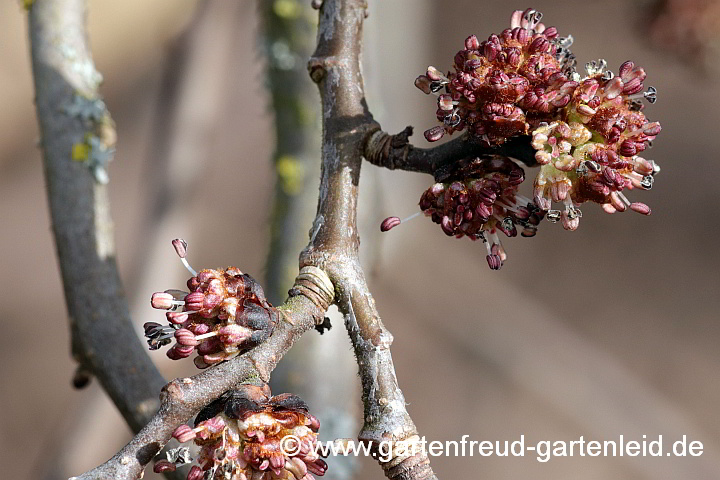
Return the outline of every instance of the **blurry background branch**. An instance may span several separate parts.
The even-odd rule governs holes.
[[[83,370],[97,377],[133,430],[139,432],[159,406],[156,393],[165,382],[152,363],[132,328],[128,305],[116,266],[114,244],[107,189],[107,163],[112,156],[114,144],[114,125],[96,90],[102,78],[95,69],[88,46],[85,26],[86,4],[85,0],[37,0],[29,11],[29,25],[36,96],[37,114],[40,126],[49,205],[70,322],[73,355]]]

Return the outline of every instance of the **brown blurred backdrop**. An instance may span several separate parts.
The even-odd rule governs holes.
[[[639,479],[718,479],[720,470],[720,328],[716,209],[718,202],[716,146],[720,89],[715,78],[646,41],[650,3],[617,0],[601,3],[538,0],[534,5],[562,35],[573,34],[579,65],[602,56],[614,71],[627,58],[644,67],[660,98],[645,113],[664,127],[649,155],[663,167],[653,191],[632,194],[632,198],[650,204],[654,215],[604,214],[598,206],[587,206],[578,232],[566,232],[558,225],[543,224],[536,238],[505,240],[508,260],[500,272],[488,271],[481,244],[447,238],[434,223],[418,220],[381,237],[377,225],[385,216],[413,214],[430,177],[364,167],[361,184],[364,254],[371,259],[369,280],[386,324],[395,337],[394,354],[399,381],[420,432],[430,440],[459,440],[464,433],[476,440],[516,440],[523,433],[528,444],[543,440],[609,440],[665,437],[665,446],[683,436],[704,442],[705,454],[694,458],[554,458],[543,464],[532,458],[433,458],[439,478],[470,476],[482,478]],[[204,49],[194,53],[196,75],[186,79],[174,113],[184,122],[164,117],[159,105],[169,44],[190,24],[197,3],[190,0],[153,2],[93,0],[90,4],[90,34],[96,65],[106,78],[102,91],[117,124],[119,140],[110,176],[119,261],[138,327],[157,316],[147,300],[153,291],[182,286],[184,275],[168,241],[181,235],[191,243],[190,261],[200,268],[234,264],[262,278],[267,250],[268,216],[274,178],[269,159],[273,150],[272,115],[264,85],[265,60],[257,41],[259,23],[254,2],[214,2],[211,26],[202,31]],[[103,462],[129,438],[129,431],[95,382],[83,392],[70,389],[74,363],[70,358],[66,314],[49,225],[35,121],[25,13],[15,1],[0,4],[0,247],[1,325],[5,335],[0,376],[0,454],[5,478],[65,478]],[[415,144],[424,145],[420,132],[434,124],[434,102],[411,85],[429,64],[447,70],[466,36],[474,32],[482,39],[507,27],[511,10],[528,6],[498,1],[371,1],[365,33],[366,91],[370,108],[386,130],[394,133],[410,123],[416,127]],[[189,362],[168,362],[160,352],[153,356],[167,377],[193,373]],[[156,165],[158,137],[173,131],[169,165]],[[171,205],[157,213],[156,192],[169,186]],[[362,475],[382,476],[372,460],[362,460]],[[334,392],[321,376],[314,381],[330,395]],[[343,335],[340,321],[333,334]]]

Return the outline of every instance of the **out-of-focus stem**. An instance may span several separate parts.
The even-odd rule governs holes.
[[[82,367],[97,377],[132,429],[138,432],[160,406],[156,395],[165,382],[152,363],[132,327],[128,305],[117,269],[107,188],[91,171],[86,162],[72,161],[74,150],[82,149],[92,131],[83,115],[72,110],[79,100],[97,98],[97,89],[100,77],[94,67],[88,45],[85,24],[86,0],[37,0],[30,6],[29,23],[37,112],[42,140],[47,191],[53,228],[70,321],[73,354]]]
[[[273,157],[273,164],[276,180],[272,213],[270,218],[271,240],[267,263],[266,286],[265,290],[271,302],[278,303],[284,300],[298,270],[297,254],[307,243],[308,226],[312,222],[317,201],[316,187],[319,175],[320,124],[318,119],[320,114],[316,90],[307,76],[306,63],[315,46],[316,14],[310,7],[309,2],[298,0],[262,0],[259,4],[263,21],[262,44],[267,60],[267,83],[274,115],[275,137],[275,151]]]

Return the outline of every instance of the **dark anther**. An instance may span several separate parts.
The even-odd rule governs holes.
[[[442,90],[446,83],[442,82],[436,81],[435,82],[431,82],[430,87],[430,89],[432,93],[436,93]]]
[[[262,407],[255,402],[251,400],[238,395],[235,395],[230,398],[225,405],[224,411],[227,416],[235,419],[242,418],[246,413],[253,412],[258,412],[262,410]]]

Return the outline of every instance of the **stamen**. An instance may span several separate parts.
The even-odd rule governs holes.
[[[548,210],[546,216],[547,220],[552,223],[557,223],[561,218],[562,214],[560,210]]]
[[[392,216],[385,219],[381,224],[381,232],[386,232],[397,226],[401,224],[409,221],[421,215],[424,212],[417,212],[402,220],[398,217]]]
[[[568,35],[567,37],[558,37],[555,41],[558,46],[563,48],[565,49],[569,49],[572,45],[574,41],[574,39],[572,35]]]
[[[657,100],[657,91],[655,87],[651,86],[649,86],[647,91],[643,94],[645,98],[649,103],[654,104]]]
[[[400,223],[404,223],[409,221],[421,215],[423,213],[421,212],[417,212],[409,216],[402,220],[401,221]]]
[[[576,169],[576,174],[579,176],[585,176],[588,172],[588,166],[585,164],[588,162],[581,162]]]
[[[482,238],[482,239],[487,251],[487,255],[491,255],[491,247],[490,243],[487,239],[483,233]]]
[[[641,186],[649,191],[652,187],[654,182],[654,177],[651,175],[648,175],[644,176],[641,182]]]
[[[520,194],[516,194],[515,196],[517,204],[522,204],[529,205],[533,203],[530,199]]]
[[[441,91],[447,83],[448,82],[435,81],[437,82],[431,82],[430,85],[430,89],[431,93],[435,94]]]
[[[597,59],[599,60],[594,60],[585,64],[585,68],[588,76],[594,76],[598,74],[603,73],[607,67],[607,61],[604,59]]]
[[[195,336],[196,340],[200,341],[204,340],[208,338],[211,338],[219,334],[218,333],[217,331],[212,331],[201,335],[197,335]]]
[[[636,94],[630,95],[627,98],[633,102],[639,100],[645,99],[651,104],[656,103],[657,99],[657,88],[650,86],[645,92],[641,92]]]
[[[457,114],[457,109],[453,109],[452,113],[444,118],[443,123],[448,126],[450,127],[454,127],[458,125],[461,121],[461,117]]]
[[[619,192],[616,192],[617,195],[624,204],[628,207],[632,204],[631,203],[623,193],[618,191]]]
[[[537,11],[532,9],[527,9],[523,16],[525,21],[527,22],[526,28],[527,32],[534,31],[535,27],[539,24],[543,16],[542,12]]]
[[[187,254],[187,250],[188,244],[184,239],[179,238],[173,240],[172,244],[177,254],[181,260],[186,269],[195,277],[198,273],[190,266],[186,258]]]
[[[614,74],[613,71],[609,70],[605,72],[604,72],[601,78],[603,81],[608,82],[614,78]]]
[[[650,215],[651,211],[650,207],[643,203],[637,202],[635,202],[630,205],[631,209],[636,212],[645,215]]]
[[[653,176],[660,172],[661,170],[660,166],[653,160],[649,160],[649,162],[651,163],[653,170],[652,176],[653,174]]]
[[[573,220],[577,218],[582,218],[582,211],[572,205],[571,205],[566,208],[569,220]]]

